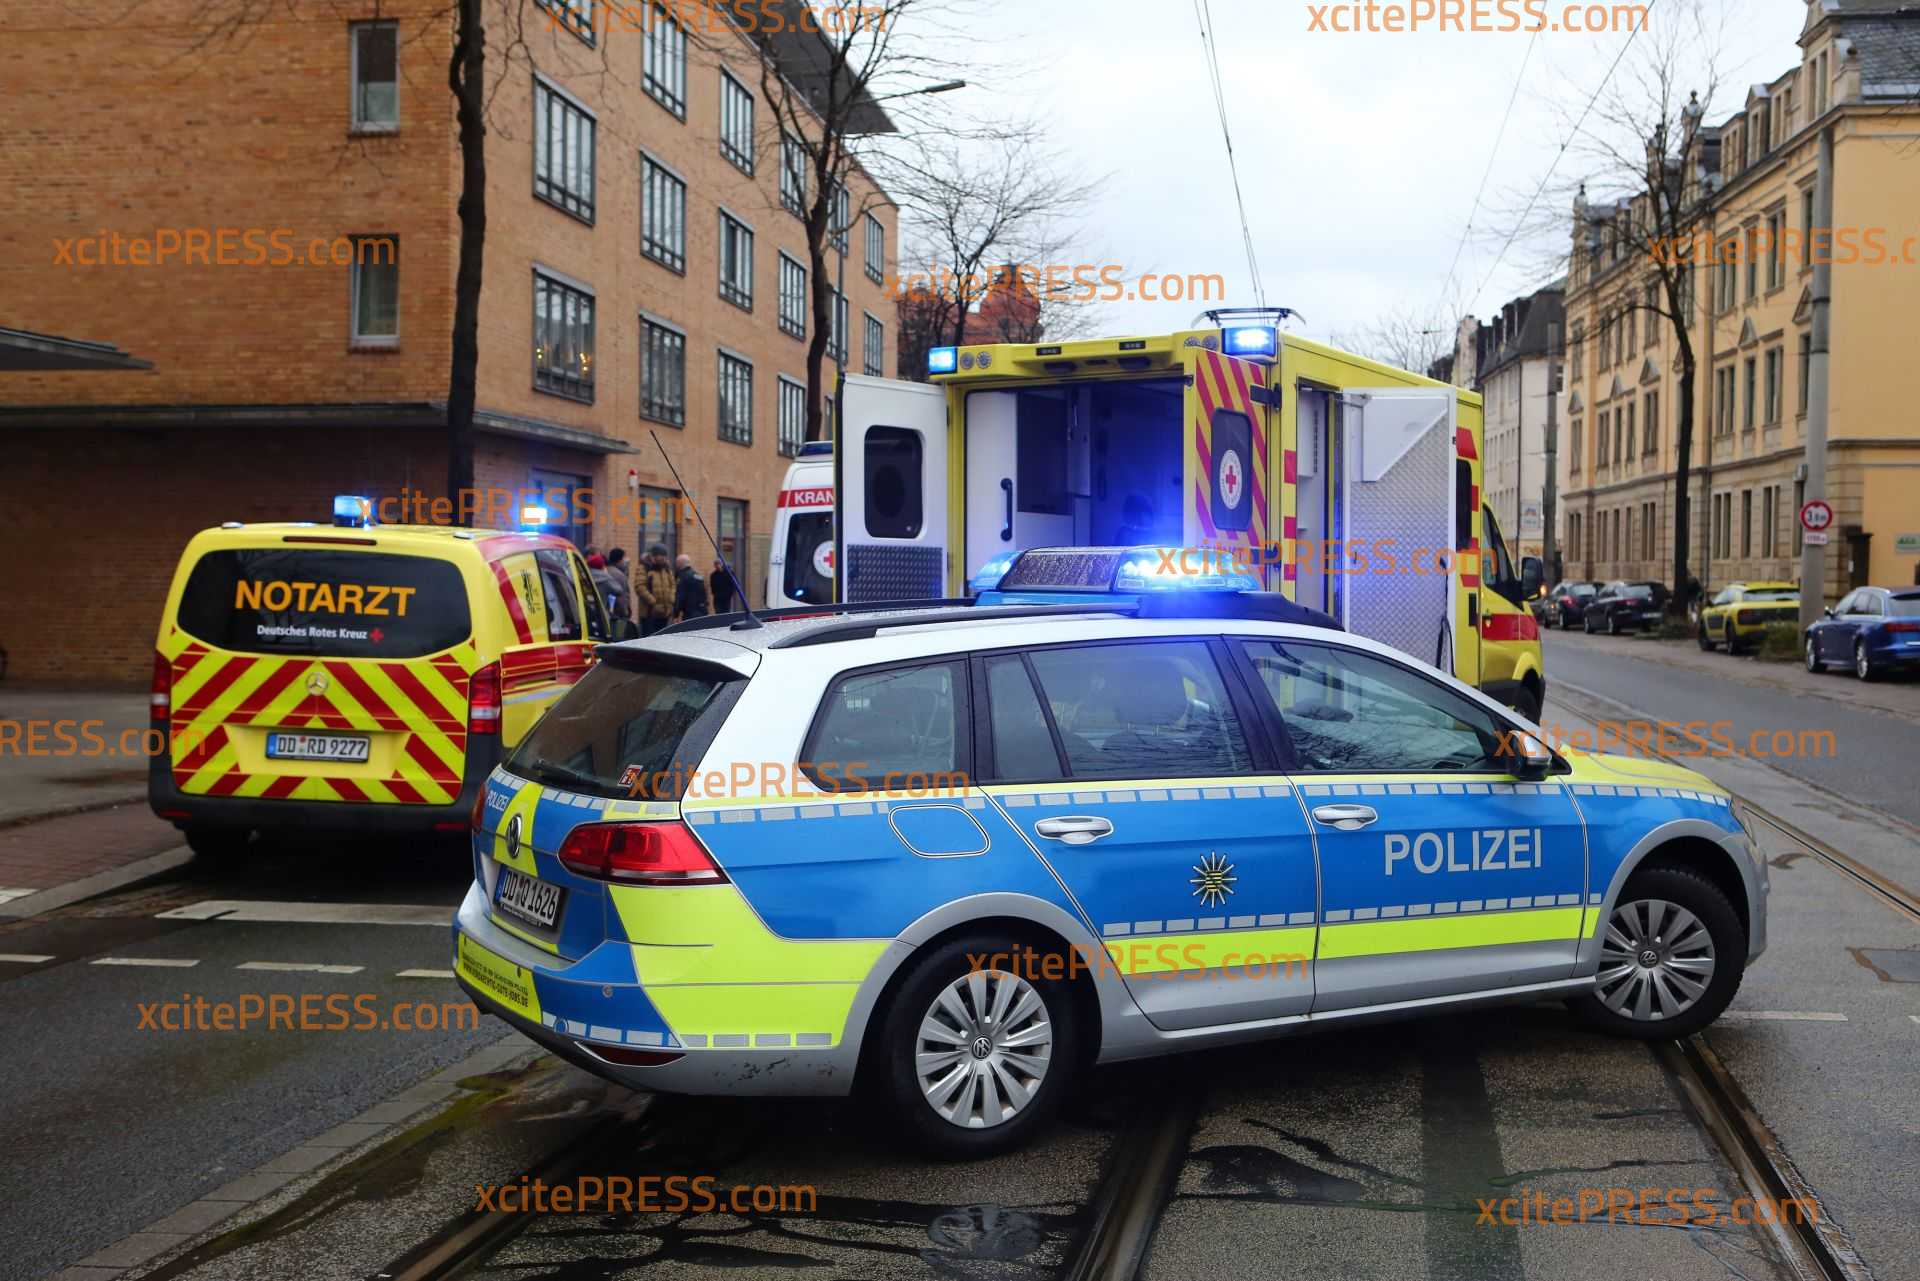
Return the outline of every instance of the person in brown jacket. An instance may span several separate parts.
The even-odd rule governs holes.
[[[634,585],[636,607],[642,636],[650,635],[667,625],[673,609],[676,591],[675,577],[664,545],[656,544],[648,548],[646,556],[641,561]]]

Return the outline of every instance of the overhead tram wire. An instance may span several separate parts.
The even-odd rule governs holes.
[[[1195,0],[1195,10],[1217,112],[1223,135],[1249,269],[1257,303],[1264,308],[1264,291],[1245,207],[1226,111],[1223,86],[1217,56],[1217,46],[1211,35],[1213,27],[1208,0]]]
[[[1540,29],[1536,28],[1528,45],[1518,72],[1501,122],[1490,150],[1489,157],[1473,201],[1468,218],[1456,247],[1454,256],[1442,285],[1440,306],[1445,307],[1447,291],[1453,283],[1464,247],[1472,231],[1486,186],[1497,157],[1533,51],[1538,42]]]
[[[1470,307],[1485,290],[1514,241],[1571,143],[1577,137],[1581,127],[1620,64],[1637,35],[1649,26],[1651,13],[1658,0],[1649,0],[1641,15],[1641,22],[1632,28],[1629,35],[1566,138],[1561,143],[1551,164],[1511,230],[1494,262],[1468,302]]]

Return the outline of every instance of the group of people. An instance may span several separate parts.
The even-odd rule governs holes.
[[[671,624],[691,618],[734,612],[735,585],[723,562],[715,559],[711,575],[704,581],[688,555],[682,554],[670,561],[666,546],[654,543],[634,567],[630,581],[624,548],[613,547],[604,554],[590,544],[586,549],[588,570],[608,610],[615,639],[650,635]]]

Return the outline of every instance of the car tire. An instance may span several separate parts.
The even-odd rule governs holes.
[[[1590,616],[1584,613],[1582,614],[1582,624],[1583,632],[1589,635],[1593,634],[1595,630]]]
[[[244,862],[249,850],[251,834],[249,829],[190,827],[184,830],[185,840],[200,866],[217,869],[232,868]]]
[[[1871,656],[1865,645],[1863,640],[1857,639],[1854,648],[1853,667],[1854,673],[1859,680],[1870,682],[1877,680],[1881,671],[1873,665]]]
[[[905,1135],[923,1150],[945,1159],[978,1159],[1009,1151],[1030,1141],[1055,1114],[1080,1063],[1078,1018],[1070,982],[976,966],[976,959],[1000,953],[1040,956],[1029,944],[1008,935],[978,934],[958,937],[918,957],[877,1018],[874,1067],[883,1104]],[[991,1017],[996,1003],[1005,1000],[1000,1020],[1011,1032],[996,1031]],[[1019,1054],[1009,1054],[1000,1036],[1014,1037]],[[957,1056],[949,1064],[934,1061],[948,1052]],[[1013,1100],[1019,1090],[1030,1091],[1023,1102]],[[941,1029],[940,1037],[924,1035],[928,1028]]]
[[[1701,650],[1710,652],[1715,648],[1715,644],[1710,637],[1704,621],[1697,627],[1697,636],[1698,646]]]
[[[1611,636],[1617,636],[1621,634],[1617,616],[1609,613],[1607,620],[1607,634]]]
[[[1743,652],[1736,634],[1729,627],[1725,636],[1724,649],[1727,656],[1738,656]]]
[[[1538,725],[1543,710],[1541,694],[1532,685],[1523,685],[1511,706],[1519,715]]]
[[[1805,637],[1805,647],[1804,658],[1806,670],[1811,673],[1819,674],[1825,670],[1825,664],[1818,656],[1818,645],[1816,637],[1810,634]]]
[[[1601,957],[1594,991],[1574,999],[1571,1006],[1583,1020],[1607,1034],[1641,1040],[1683,1039],[1712,1023],[1729,1005],[1743,977],[1748,942],[1738,914],[1719,887],[1692,869],[1664,866],[1638,870],[1625,885],[1603,929]],[[1658,958],[1651,967],[1643,962],[1646,954]]]

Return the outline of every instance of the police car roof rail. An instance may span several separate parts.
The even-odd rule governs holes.
[[[897,616],[884,619],[852,619],[802,631],[775,640],[768,645],[768,649],[784,649],[851,640],[870,639],[884,629],[925,625],[930,623],[987,621],[1084,615],[1134,615],[1139,607],[1128,603],[1020,605],[1012,606],[972,606],[966,601],[911,601],[893,603],[889,608],[900,612]]]
[[[970,606],[972,600],[965,598],[899,600],[852,604],[842,603],[794,606],[755,611],[754,616],[763,621],[790,621],[812,617],[826,618],[847,614]],[[662,629],[654,635],[678,634],[731,627],[746,616],[737,611],[721,615],[707,615],[685,620]]]

